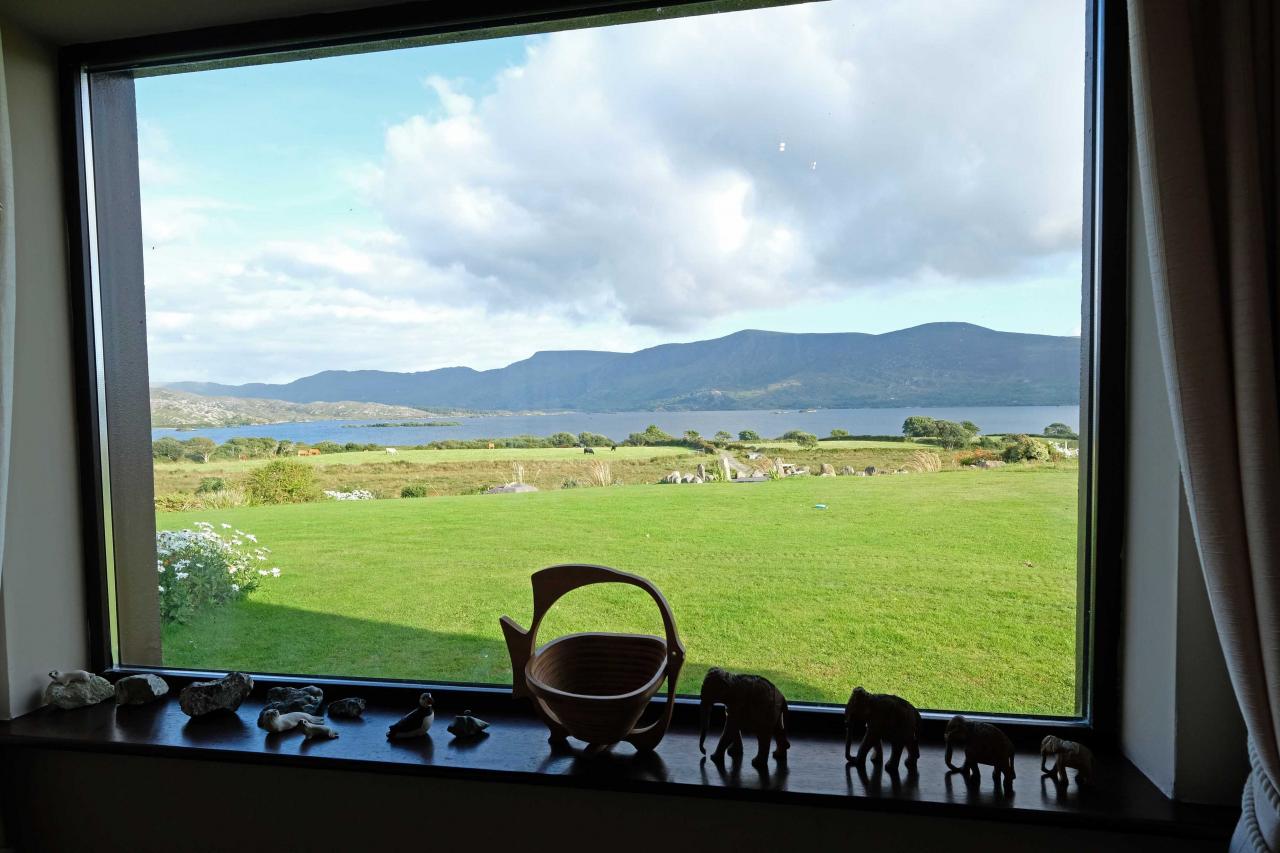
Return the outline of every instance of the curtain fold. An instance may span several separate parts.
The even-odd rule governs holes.
[[[1232,850],[1280,851],[1280,649],[1280,399],[1277,392],[1280,324],[1277,302],[1277,95],[1277,16],[1270,0],[1128,0],[1130,47],[1138,169],[1146,220],[1159,335],[1185,488],[1215,623],[1248,732],[1251,769]]]
[[[3,578],[4,551],[10,459],[13,391],[16,287],[16,246],[12,157],[6,80],[4,70],[2,41],[0,43],[0,584]]]

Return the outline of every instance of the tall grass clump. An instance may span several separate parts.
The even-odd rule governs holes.
[[[917,450],[910,455],[903,466],[906,470],[914,472],[936,472],[941,470],[942,466],[939,454],[923,450]]]
[[[610,464],[602,460],[591,462],[588,472],[588,480],[594,486],[598,486],[603,487],[611,485],[613,481]]]

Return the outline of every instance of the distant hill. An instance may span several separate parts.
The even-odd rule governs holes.
[[[745,330],[715,340],[663,345],[631,353],[588,351],[544,351],[500,369],[481,371],[459,366],[409,374],[380,371],[325,371],[284,384],[225,385],[189,382],[172,383],[169,388],[193,393],[302,402],[336,400],[363,401],[437,409],[621,411],[644,410],[824,408],[985,405],[1066,405],[1079,403],[1080,338],[1000,332],[965,323],[934,323],[878,335],[855,333],[799,334]]]
[[[204,396],[164,387],[152,387],[151,392],[151,422],[153,427],[198,427],[247,425],[318,420],[429,417],[431,413],[411,407],[363,402],[315,402],[303,404],[274,399],[248,398],[225,396]]]

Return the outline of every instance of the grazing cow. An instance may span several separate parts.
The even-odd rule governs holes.
[[[615,451],[619,448],[617,444],[613,444],[612,446],[611,444],[611,451],[617,452]]]
[[[584,454],[594,454],[595,452],[593,448],[588,446],[584,446],[583,449]]]
[[[385,453],[393,455],[398,453],[397,449],[393,447],[385,447]]]

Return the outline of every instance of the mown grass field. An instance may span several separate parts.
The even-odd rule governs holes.
[[[1077,466],[1061,463],[880,477],[800,477],[755,484],[654,485],[227,509],[157,514],[160,528],[186,527],[198,520],[228,523],[257,535],[283,573],[249,598],[165,629],[165,664],[182,667],[510,683],[509,663],[497,621],[504,613],[527,625],[531,611],[530,572],[557,562],[596,562],[648,576],[661,587],[674,609],[689,655],[680,690],[692,694],[711,665],[769,675],[792,699],[843,703],[854,684],[901,694],[923,707],[1057,714],[1074,713]],[[607,587],[581,589],[559,603],[544,627],[543,640],[574,630],[638,630],[661,633],[657,612],[639,590]]]

